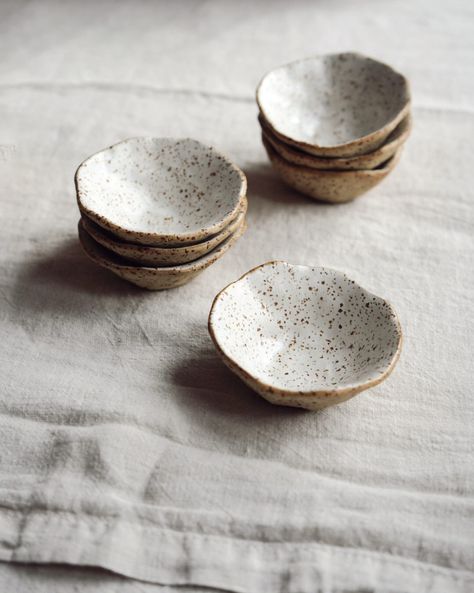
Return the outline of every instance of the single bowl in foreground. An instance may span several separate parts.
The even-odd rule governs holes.
[[[294,265],[281,261],[274,261],[258,266],[224,289],[216,296],[209,315],[209,332],[219,354],[227,366],[260,395],[272,403],[315,410],[343,402],[364,390],[379,384],[391,373],[399,357],[402,339],[401,327],[394,309],[387,301],[368,292],[344,274],[329,268]]]

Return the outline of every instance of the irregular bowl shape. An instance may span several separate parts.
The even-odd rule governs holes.
[[[82,218],[82,224],[89,235],[98,243],[107,249],[128,260],[143,266],[173,266],[191,262],[205,255],[222,243],[240,227],[245,217],[247,209],[247,198],[242,203],[236,218],[219,233],[208,240],[202,242],[180,247],[156,247],[124,242],[116,239],[112,234],[84,216]]]
[[[356,170],[373,169],[385,162],[394,155],[397,150],[405,143],[411,131],[412,123],[410,113],[395,129],[389,136],[385,142],[381,147],[370,153],[354,157],[342,158],[327,158],[314,156],[304,152],[293,146],[286,144],[273,134],[270,129],[261,116],[259,116],[259,121],[262,128],[262,133],[275,151],[284,159],[290,163],[301,166],[323,170]]]
[[[350,201],[369,190],[379,183],[394,169],[400,158],[402,147],[400,147],[393,157],[377,169],[345,171],[321,170],[295,165],[284,160],[273,148],[262,134],[262,140],[272,164],[282,179],[287,185],[308,196],[317,200],[334,203],[342,203]]]
[[[224,289],[216,296],[209,315],[209,332],[220,356],[228,367],[253,389],[271,403],[316,410],[345,401],[358,393],[383,381],[392,371],[399,357],[402,338],[401,328],[395,312],[389,303],[365,290],[344,274],[328,268],[292,265],[282,261],[274,261],[258,266]]]
[[[268,73],[259,84],[257,91],[257,101],[261,112],[274,134],[285,142],[317,156],[340,157],[350,157],[369,152],[381,146],[387,137],[409,112],[410,98],[409,86],[406,78],[385,64],[356,53],[343,53],[308,58],[282,66]]]
[[[80,243],[87,256],[100,266],[109,270],[118,276],[140,287],[152,290],[162,290],[180,286],[188,282],[224,255],[246,229],[246,221],[244,220],[239,228],[219,246],[204,256],[192,262],[178,266],[162,267],[148,267],[133,265],[102,247],[89,235],[80,220],[78,227]]]
[[[191,139],[153,138],[131,138],[101,151],[85,160],[79,167],[75,176],[78,204],[81,211],[95,222],[124,240],[151,245],[177,245],[202,241],[219,232],[235,217],[246,193],[246,178],[242,171],[228,159],[213,148]]]

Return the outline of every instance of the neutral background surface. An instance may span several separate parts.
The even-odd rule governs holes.
[[[474,589],[474,504],[472,338],[474,332],[472,139],[474,135],[474,7],[471,2],[395,1],[301,2],[0,2],[0,242],[0,439],[0,574],[0,590],[26,592],[108,591],[169,593],[178,584],[246,592],[302,593],[351,591],[466,592]],[[343,405],[315,414],[270,406],[250,391],[219,362],[205,327],[214,294],[252,267],[272,258],[341,269],[370,290],[389,299],[399,312],[406,339],[401,359],[389,381]],[[161,294],[135,289],[87,261],[76,240],[77,211],[72,180],[76,165],[99,148],[133,135],[190,136],[213,144],[243,166],[249,181],[249,231],[225,257],[189,285]],[[390,63],[409,77],[413,88],[415,128],[398,168],[382,185],[352,204],[335,207],[315,203],[283,187],[269,167],[259,137],[253,91],[262,75],[276,65],[312,54],[355,49]],[[28,563],[68,563],[76,566],[35,566]]]

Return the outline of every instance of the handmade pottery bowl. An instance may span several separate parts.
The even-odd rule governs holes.
[[[162,290],[180,286],[188,282],[223,256],[242,234],[246,228],[245,219],[239,228],[220,245],[204,256],[192,262],[177,266],[161,267],[149,267],[134,265],[113,253],[105,249],[88,234],[83,225],[82,221],[79,222],[79,239],[82,247],[88,257],[100,266],[109,270],[118,276],[140,287],[152,290]]]
[[[350,201],[369,190],[379,183],[394,169],[400,158],[402,147],[398,149],[394,156],[376,169],[345,171],[322,170],[295,165],[284,160],[273,148],[262,134],[262,139],[271,163],[282,179],[287,185],[308,196],[317,200],[334,203],[341,203]]]
[[[145,266],[170,266],[179,265],[193,261],[207,254],[221,244],[239,228],[244,220],[247,209],[247,199],[244,199],[235,219],[228,224],[223,230],[206,241],[180,247],[158,247],[141,245],[118,240],[110,233],[83,215],[82,220],[83,227],[94,240],[105,248],[130,261]]]
[[[246,178],[239,168],[213,148],[191,139],[153,138],[131,138],[108,148],[90,157],[79,166],[75,176],[78,204],[81,211],[95,222],[124,240],[151,245],[179,245],[200,242],[221,231],[236,215],[246,193]]]
[[[301,166],[323,170],[355,170],[374,169],[392,157],[395,153],[406,141],[411,131],[412,123],[411,116],[407,115],[405,118],[388,137],[386,141],[381,147],[370,153],[354,157],[342,158],[332,158],[318,157],[304,152],[295,147],[283,142],[277,137],[273,133],[260,115],[259,120],[261,125],[263,134],[274,150],[284,159],[290,163]]]
[[[253,389],[271,403],[315,410],[345,401],[358,393],[383,381],[392,371],[398,359],[401,347],[402,335],[398,317],[389,303],[365,290],[344,274],[328,268],[293,265],[280,261],[266,263],[252,270],[222,290],[214,300],[209,317],[209,331],[218,352],[225,364]]]
[[[387,65],[357,53],[343,53],[314,57],[287,64],[272,71],[263,78],[257,89],[257,101],[262,114],[274,134],[285,142],[317,156],[338,157],[350,157],[369,152],[381,146],[387,137],[409,112],[410,94],[407,79]]]

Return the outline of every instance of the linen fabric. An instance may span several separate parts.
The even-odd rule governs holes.
[[[59,2],[48,0],[42,3],[4,2],[0,5],[0,186],[1,190],[0,309],[0,561],[0,591],[172,591],[186,585],[198,592],[210,587],[244,593],[466,592],[474,590],[473,335],[473,190],[470,146],[474,133],[473,5],[469,2],[396,1],[322,2]],[[254,266],[272,259],[337,268],[396,307],[405,334],[401,359],[389,380],[344,404],[316,413],[271,406],[242,384],[219,360],[206,329],[209,310],[216,292]],[[197,138],[228,154],[248,175],[248,231],[222,259],[182,288],[154,293],[137,289],[89,262],[79,247],[73,175],[78,164],[89,155],[124,138],[143,135]],[[319,204],[285,187],[271,169],[261,144],[253,90],[266,70],[309,54],[358,50],[387,62],[408,76],[412,84],[414,129],[397,168],[381,185],[352,203],[338,206]]]

